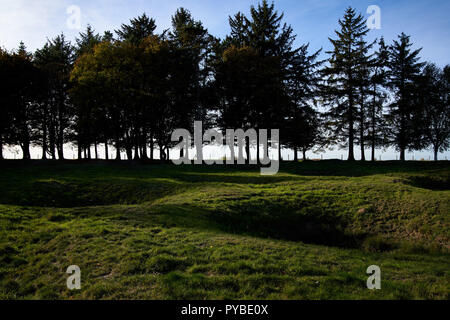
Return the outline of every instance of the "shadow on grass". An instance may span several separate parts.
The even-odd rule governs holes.
[[[265,238],[269,238],[292,241],[303,241],[301,242],[339,247],[354,248],[359,247],[367,235],[361,234],[352,234],[345,231],[345,222],[338,217],[309,214],[307,216],[286,212],[280,211],[269,214],[243,210],[239,212],[227,213],[214,212],[212,215],[213,219],[217,222],[221,230],[231,233],[243,234]]]
[[[62,179],[37,179],[23,180],[17,185],[12,185],[3,189],[0,195],[0,204],[44,207],[63,208],[67,208],[121,204],[127,205],[134,204],[138,204],[155,200],[176,192],[179,188],[178,184],[169,182],[159,183],[155,181],[146,182],[138,179],[116,178],[111,178],[106,180],[88,181],[90,180]]]
[[[241,184],[265,184],[304,180],[305,181],[319,177],[332,177],[336,178],[361,177],[379,174],[413,174],[436,170],[441,171],[450,170],[450,164],[448,161],[434,162],[413,161],[409,162],[390,161],[380,162],[349,162],[337,160],[326,160],[322,161],[286,162],[281,163],[279,174],[271,176],[264,176],[260,175],[260,165],[217,165],[207,166],[189,165],[179,166],[174,169],[176,179],[183,182],[219,182]]]
[[[345,222],[336,216],[328,215],[316,215],[312,213],[307,215],[296,214],[285,211],[279,211],[269,214],[248,209],[244,207],[234,210],[230,213],[186,204],[161,204],[149,205],[145,204],[129,208],[98,207],[94,213],[86,208],[72,208],[73,217],[91,217],[96,216],[113,220],[118,224],[129,225],[140,228],[179,228],[218,233],[224,233],[242,235],[268,239],[275,239],[325,245],[346,248],[358,248],[366,238],[366,234],[353,234],[345,231]]]
[[[321,161],[307,161],[299,163],[289,162],[282,163],[281,171],[287,173],[308,176],[335,176],[356,177],[380,174],[403,173],[414,173],[432,170],[450,170],[450,162],[446,161],[433,162],[425,161],[406,161],[402,162],[398,161],[390,161],[362,162],[358,161],[352,162],[336,160],[325,160]]]
[[[293,241],[347,248],[355,248],[360,247],[367,235],[363,234],[353,234],[345,231],[345,223],[339,216],[313,214],[303,215],[281,210],[269,214],[245,208],[236,209],[231,212],[218,211],[190,205],[178,205],[164,204],[153,206],[151,214],[144,214],[137,212],[133,214],[122,214],[118,219],[128,223],[135,223],[140,226],[150,223],[148,226],[156,224],[164,228],[179,227],[197,229],[215,232],[221,232],[265,238]]]
[[[366,252],[384,252],[400,250],[404,253],[448,254],[448,250],[440,245],[414,241],[398,241],[381,236],[362,232],[356,233],[347,230],[345,221],[336,215],[303,215],[293,214],[287,211],[280,211],[269,214],[243,208],[231,212],[223,212],[187,205],[156,205],[156,210],[152,215],[152,222],[148,222],[149,214],[124,215],[120,220],[142,227],[148,223],[147,227],[158,225],[163,228],[174,228],[178,227],[213,232],[218,232],[255,237],[265,239],[276,239],[296,242],[300,241],[307,244],[322,245],[346,249],[360,249]]]
[[[445,175],[436,175],[424,176],[420,175],[411,177],[407,180],[407,183],[415,187],[436,191],[441,191],[450,190],[450,175],[449,174]]]

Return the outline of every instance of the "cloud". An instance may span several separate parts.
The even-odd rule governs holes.
[[[12,49],[17,47],[19,42],[23,40],[30,49],[34,49],[42,45],[46,38],[54,34],[55,30],[59,30],[63,31],[65,19],[65,11],[68,5],[65,0],[43,0],[37,1],[15,0],[0,0],[0,45],[8,49]]]

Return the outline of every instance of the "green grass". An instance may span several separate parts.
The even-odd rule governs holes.
[[[350,164],[338,161],[283,163],[280,173],[274,176],[260,176],[258,167],[209,166],[187,166],[101,163],[7,162],[0,163],[0,299],[376,299],[450,299],[450,187],[450,166],[447,162],[433,163],[427,162]],[[66,288],[66,268],[73,264],[81,266],[82,290],[72,292]],[[374,291],[366,289],[366,268],[374,264],[380,266],[382,274],[382,289]]]

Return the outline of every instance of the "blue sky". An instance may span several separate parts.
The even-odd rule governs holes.
[[[45,44],[46,38],[64,32],[72,41],[80,30],[69,29],[66,22],[69,16],[66,11],[69,6],[76,5],[81,9],[81,24],[83,29],[89,23],[99,32],[116,29],[124,22],[144,12],[155,18],[160,31],[170,26],[170,17],[178,7],[188,8],[196,19],[200,19],[212,34],[222,37],[229,32],[227,17],[239,11],[248,13],[251,4],[256,5],[259,1],[230,0],[226,1],[200,0],[177,1],[171,0],[159,1],[152,0],[0,0],[0,45],[10,50],[16,47],[22,39],[31,51]],[[370,37],[374,38],[383,35],[389,42],[402,32],[409,34],[416,45],[423,47],[422,56],[424,60],[433,61],[440,65],[450,64],[450,20],[447,15],[450,10],[450,1],[444,0],[416,1],[391,1],[375,0],[371,1],[325,0],[280,0],[274,3],[278,10],[285,13],[285,21],[293,26],[295,32],[298,36],[298,43],[310,42],[312,49],[329,48],[328,37],[334,36],[334,31],[337,27],[337,21],[343,14],[346,7],[351,6],[368,17],[366,10],[369,5],[378,5],[381,10],[381,30],[371,30]]]
[[[155,18],[160,31],[170,26],[170,18],[177,8],[182,6],[188,8],[196,19],[200,19],[213,35],[222,37],[229,32],[227,17],[239,11],[248,13],[251,4],[256,5],[259,1],[232,0],[224,1],[202,0],[175,1],[171,0],[58,0],[0,0],[0,45],[8,49],[15,48],[20,40],[24,41],[29,48],[33,50],[43,45],[48,37],[52,37],[61,32],[65,33],[72,40],[80,30],[68,29],[66,22],[69,16],[66,11],[69,6],[76,5],[82,10],[81,23],[83,29],[89,23],[99,32],[116,29],[124,22],[144,12]],[[423,48],[422,55],[423,59],[433,61],[440,65],[450,64],[450,20],[448,16],[450,9],[450,1],[446,0],[414,1],[410,0],[391,1],[375,0],[371,1],[325,0],[279,0],[274,3],[278,10],[285,13],[285,21],[293,26],[295,32],[298,36],[298,43],[310,42],[312,49],[329,48],[328,36],[334,36],[334,31],[337,27],[337,21],[343,14],[346,7],[351,6],[368,17],[366,10],[369,5],[378,5],[381,10],[381,30],[371,30],[370,37],[374,38],[384,35],[389,42],[403,31],[411,36],[414,43]]]
[[[82,29],[89,23],[99,32],[117,29],[121,24],[144,12],[155,19],[159,30],[170,27],[170,17],[180,6],[190,10],[195,18],[201,20],[213,35],[223,37],[229,32],[228,16],[240,11],[248,14],[250,5],[257,5],[258,1],[232,0],[223,1],[203,0],[190,0],[184,1],[174,0],[15,0],[0,0],[0,46],[9,49],[16,48],[21,39],[33,51],[44,44],[47,38],[53,37],[63,31],[71,41],[81,30],[69,29],[67,23],[69,16],[66,10],[72,5],[80,7]],[[432,61],[441,66],[450,63],[450,20],[448,16],[450,9],[450,0],[415,1],[411,0],[388,1],[378,0],[367,1],[363,0],[280,0],[274,2],[277,9],[285,14],[285,22],[291,25],[298,36],[297,44],[310,43],[311,51],[322,48],[326,51],[331,48],[327,37],[334,37],[334,31],[338,26],[337,22],[349,5],[367,17],[366,11],[369,5],[378,5],[381,10],[381,29],[370,31],[369,37],[373,39],[383,35],[389,44],[399,33],[404,32],[410,36],[417,47],[423,47],[421,56],[424,61]],[[428,153],[415,153],[417,157],[428,158]],[[395,159],[395,154],[388,150],[387,157]],[[346,152],[329,153],[337,158]],[[448,152],[444,156],[450,157]]]

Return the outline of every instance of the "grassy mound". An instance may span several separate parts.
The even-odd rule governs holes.
[[[205,299],[214,298],[292,299],[315,298],[449,298],[450,191],[448,186],[450,167],[446,162],[436,163],[414,162],[403,164],[386,162],[371,164],[350,164],[338,161],[285,163],[277,176],[260,176],[258,167],[148,165],[103,163],[83,164],[37,162],[25,164],[7,162],[1,163],[0,188],[0,298],[48,298],[52,299],[87,298]],[[82,269],[82,291],[69,291],[65,286],[67,266],[77,264]],[[380,265],[382,272],[382,290],[371,291],[366,288],[366,268],[373,264]]]

